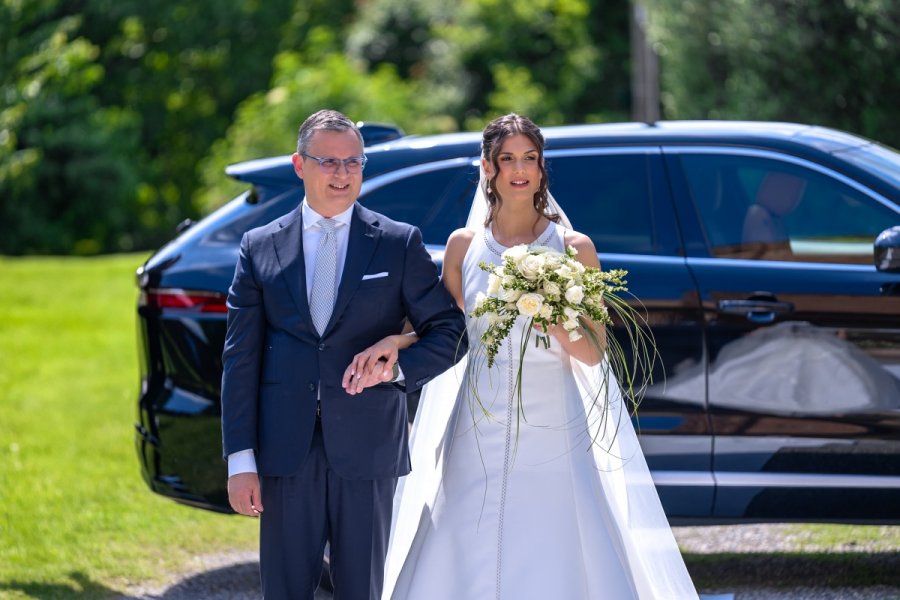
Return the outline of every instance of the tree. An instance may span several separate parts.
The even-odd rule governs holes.
[[[153,247],[170,238],[179,220],[200,214],[193,202],[200,159],[225,132],[240,101],[270,84],[272,60],[285,40],[292,40],[317,23],[308,9],[319,7],[326,18],[335,18],[350,2],[276,0],[223,3],[212,0],[172,0],[150,3],[133,0],[28,0],[4,0],[0,6],[0,67],[0,192],[5,197],[0,213],[0,253],[91,253]]]
[[[542,124],[621,119],[628,113],[628,4],[611,0],[538,0],[520,3],[510,0],[465,0],[453,6],[434,0],[375,0],[367,5],[350,31],[347,50],[370,65],[397,64],[400,74],[418,82],[436,107],[431,112],[449,114],[461,128],[479,129],[489,118],[510,111],[522,112]]]
[[[668,118],[706,118],[784,120],[825,125],[857,133],[894,145],[900,145],[900,115],[895,107],[900,93],[900,5],[892,0],[761,0],[754,2],[735,0],[686,0],[676,5],[664,0],[644,0],[650,14],[651,35],[660,54],[664,111]]]
[[[5,75],[0,83],[0,210],[0,253],[94,253],[111,247],[130,247],[131,205],[138,172],[130,159],[139,146],[137,120],[132,112],[116,107],[102,107],[95,94],[105,70],[98,62],[99,47],[77,34],[82,19],[75,16],[60,16],[56,1],[28,3],[4,3],[0,16],[4,44],[0,64]]]
[[[423,114],[417,105],[422,99],[390,66],[384,65],[371,73],[364,72],[359,65],[338,52],[328,51],[311,59],[297,52],[282,52],[275,61],[275,73],[272,86],[267,92],[255,94],[241,105],[224,139],[218,141],[203,163],[202,174],[205,184],[197,202],[207,210],[213,210],[246,186],[231,182],[224,177],[223,170],[228,164],[250,159],[292,153],[295,147],[298,128],[306,117],[324,107],[340,110],[351,118],[394,123],[402,126],[415,127],[417,115]]]

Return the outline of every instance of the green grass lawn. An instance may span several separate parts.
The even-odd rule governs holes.
[[[0,566],[0,598],[100,598],[112,596],[129,582],[157,579],[189,562],[192,555],[231,549],[255,548],[256,521],[188,508],[152,494],[141,479],[133,442],[138,376],[136,351],[134,271],[146,255],[126,255],[96,258],[0,258]]]

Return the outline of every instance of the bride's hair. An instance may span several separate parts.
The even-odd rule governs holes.
[[[496,180],[499,175],[499,168],[498,157],[504,140],[512,136],[521,134],[529,138],[535,145],[538,151],[538,163],[541,174],[541,181],[538,189],[534,194],[533,205],[537,213],[554,222],[559,222],[560,216],[554,212],[548,211],[548,178],[543,158],[544,138],[538,127],[529,118],[513,113],[492,120],[484,129],[482,143],[482,156],[493,165],[494,175],[489,179],[485,178],[483,191],[488,204],[488,210],[484,225],[488,226],[492,221],[499,206],[502,201],[496,189]]]

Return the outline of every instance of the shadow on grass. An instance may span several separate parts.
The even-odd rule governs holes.
[[[900,551],[881,552],[765,553],[684,554],[684,559],[697,589],[716,588],[759,588],[818,587],[827,588],[881,586],[900,587]]]
[[[93,599],[114,598],[121,595],[119,592],[91,580],[81,572],[73,572],[69,574],[70,582],[62,583],[28,582],[15,581],[7,582],[0,582],[0,592],[6,590],[19,592],[30,598],[45,600],[52,600],[74,598],[89,598]]]
[[[160,595],[121,598],[121,600],[134,600],[140,598],[167,600],[188,600],[225,598],[234,599],[251,598],[256,599],[260,597],[259,562],[253,561],[228,566],[208,571],[191,576],[168,588]]]
[[[124,595],[120,590],[116,590],[91,580],[82,573],[74,572],[69,575],[69,582],[61,583],[43,583],[14,581],[10,582],[0,582],[0,598],[4,591],[20,592],[27,598],[46,600],[67,600],[77,598],[81,600],[213,600],[218,598],[239,599],[256,599],[260,597],[259,566],[255,561],[220,568],[191,576],[157,594],[135,595]]]

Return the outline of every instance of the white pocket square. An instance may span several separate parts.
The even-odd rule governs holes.
[[[379,272],[381,273],[367,274],[362,277],[362,281],[387,277],[390,274],[387,272]]]

